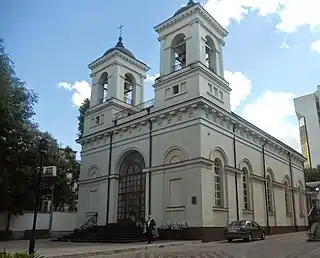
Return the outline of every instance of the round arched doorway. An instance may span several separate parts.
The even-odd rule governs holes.
[[[142,172],[145,167],[145,162],[143,156],[137,151],[132,151],[126,155],[122,161],[119,170],[119,177],[118,200],[118,213],[117,217],[119,222],[128,220],[130,217],[134,217],[137,219],[145,219],[145,188],[146,180],[145,173]]]

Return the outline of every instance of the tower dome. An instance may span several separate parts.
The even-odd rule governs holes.
[[[118,50],[124,53],[133,58],[135,58],[135,57],[131,51],[126,48],[125,47],[122,41],[123,40],[122,37],[119,37],[119,40],[115,46],[116,47],[111,48],[104,53],[104,55],[106,55],[110,53],[115,50]]]
[[[177,11],[175,12],[174,16],[175,16],[183,12],[196,4],[193,0],[189,0],[188,4],[187,5],[182,7]]]

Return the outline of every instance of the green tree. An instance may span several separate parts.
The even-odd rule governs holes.
[[[306,182],[320,181],[320,165],[316,165],[318,166],[315,168],[306,169],[305,172],[305,178]]]
[[[9,230],[10,219],[12,214],[16,215],[22,214],[24,210],[29,210],[34,208],[35,200],[35,192],[34,192],[40,157],[39,158],[38,143],[42,136],[49,140],[49,148],[44,157],[44,166],[56,165],[58,168],[58,175],[55,181],[50,180],[43,178],[42,187],[40,195],[43,199],[47,194],[53,184],[57,190],[54,194],[54,202],[56,206],[62,206],[66,203],[73,206],[75,194],[73,187],[79,176],[79,171],[80,165],[73,154],[68,156],[65,153],[75,153],[70,147],[66,147],[61,153],[61,147],[57,140],[52,137],[50,133],[46,132],[40,132],[32,119],[34,112],[34,106],[37,102],[37,94],[31,90],[27,89],[25,83],[16,76],[13,63],[4,49],[2,40],[0,40],[0,152],[1,156],[0,163],[0,211],[8,211],[8,217],[7,230]]]
[[[83,136],[84,128],[84,120],[85,114],[90,105],[90,101],[87,97],[83,102],[81,106],[79,108],[78,125],[78,138],[81,138]]]
[[[30,160],[26,160],[25,156],[28,151],[33,148],[32,141],[36,124],[31,120],[34,113],[34,106],[38,99],[36,94],[32,91],[27,89],[24,82],[17,77],[14,70],[14,65],[9,56],[4,49],[3,42],[0,38],[0,152],[1,156],[0,163],[0,211],[8,210],[7,227],[8,232],[11,214],[21,214],[25,208],[27,208],[32,201],[32,187],[31,182],[33,182],[35,166],[29,166]]]
[[[51,199],[53,192],[53,204],[56,210],[57,209],[62,207],[66,204],[74,208],[76,194],[75,189],[75,183],[78,181],[80,169],[80,163],[76,159],[76,152],[72,148],[68,146],[63,148],[58,142],[50,133],[46,132],[39,132],[39,139],[43,137],[48,140],[48,150],[44,158],[44,166],[52,166],[52,165],[57,167],[57,174],[56,178],[42,178],[42,186],[41,197]]]
[[[32,143],[33,133],[36,126],[31,119],[34,114],[34,106],[38,99],[36,94],[32,91],[27,89],[24,82],[17,77],[14,70],[14,66],[8,55],[4,49],[3,40],[0,40],[0,118],[0,131],[1,135],[0,140],[0,144],[1,156],[4,156],[0,160],[0,210],[7,210],[15,214],[21,213],[24,205],[29,203],[30,195],[25,191],[29,191],[24,186],[31,180],[33,171],[26,166],[26,161],[24,158],[26,152],[33,148]]]

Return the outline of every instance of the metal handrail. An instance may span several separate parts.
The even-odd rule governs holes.
[[[138,105],[127,108],[114,114],[113,121],[117,121],[118,120],[129,116],[142,111],[153,106],[154,104],[154,99],[152,99],[145,102],[138,104]]]
[[[314,207],[313,205],[312,207],[308,213],[308,217],[310,217],[313,211]]]
[[[84,231],[97,225],[97,223],[98,213],[97,213],[93,215],[80,227],[80,231]]]

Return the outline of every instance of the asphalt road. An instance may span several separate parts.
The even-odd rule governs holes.
[[[229,243],[225,242],[219,243],[205,243],[193,245],[161,248],[154,248],[146,250],[128,253],[122,253],[105,256],[103,257],[134,257],[139,258],[164,257],[197,257],[208,258],[206,257],[215,258],[301,258],[320,258],[320,242],[306,242],[306,232],[300,232],[299,233],[271,236],[267,236],[265,240],[261,240],[253,241],[249,243],[240,241]]]

